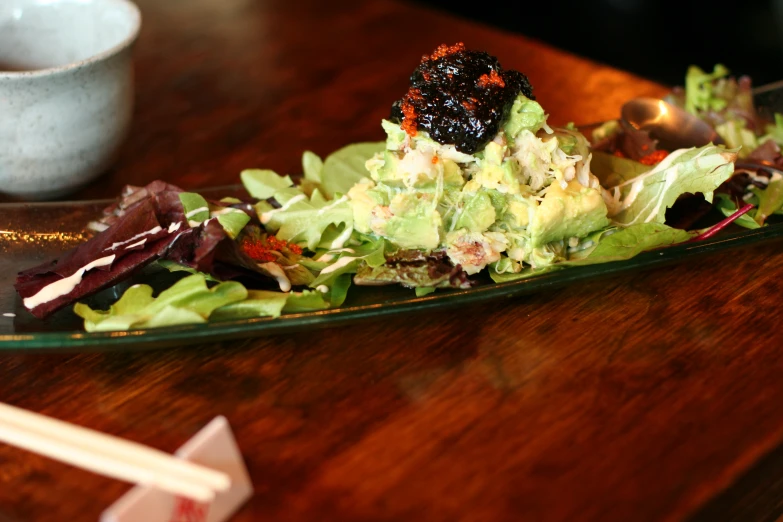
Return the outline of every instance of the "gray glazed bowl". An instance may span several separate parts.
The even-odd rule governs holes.
[[[133,77],[131,49],[140,29],[141,17],[138,8],[128,0],[1,0],[0,5],[0,192],[25,199],[38,200],[58,198],[74,191],[106,171],[129,130],[133,107]]]

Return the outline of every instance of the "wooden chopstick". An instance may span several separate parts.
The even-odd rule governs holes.
[[[202,502],[210,502],[214,497],[214,491],[226,491],[230,486],[230,479],[227,474],[192,463],[140,444],[54,419],[5,404],[0,403],[0,440],[13,445],[104,475],[131,482],[149,485]]]

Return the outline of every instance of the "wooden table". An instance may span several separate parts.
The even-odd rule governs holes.
[[[255,486],[255,494],[235,520],[440,520],[587,521],[772,520],[782,511],[783,395],[780,306],[783,251],[778,243],[691,260],[682,265],[571,286],[517,299],[294,335],[137,353],[10,355],[0,357],[0,400],[171,451],[216,415],[224,414],[233,426]],[[401,2],[355,0],[338,2],[275,0],[139,0],[145,24],[137,46],[137,106],[134,127],[115,169],[77,197],[111,197],[126,183],[142,184],[160,177],[189,189],[235,183],[242,168],[267,166],[285,174],[299,172],[300,153],[307,148],[323,155],[348,142],[383,139],[379,121],[405,90],[408,76],[422,55],[440,43],[460,41],[498,56],[504,66],[526,72],[553,123],[583,123],[615,117],[623,100],[639,95],[661,95],[663,87],[520,37]],[[0,512],[18,521],[92,520],[129,487],[5,446],[0,447]]]

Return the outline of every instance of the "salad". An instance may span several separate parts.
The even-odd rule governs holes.
[[[718,64],[710,73],[692,65],[687,71],[684,87],[675,87],[664,100],[698,117],[710,125],[728,148],[736,150],[738,163],[733,176],[715,190],[717,198],[713,207],[727,217],[735,214],[742,205],[747,206],[747,215],[737,216],[736,224],[746,228],[760,228],[773,214],[780,214],[783,203],[783,178],[780,171],[783,166],[781,150],[783,143],[783,114],[763,114],[755,104],[751,80],[748,76],[733,77],[725,66]],[[598,163],[615,162],[614,169],[620,168],[624,158],[647,164],[651,164],[668,155],[670,151],[662,150],[648,132],[636,129],[621,121],[612,121],[604,124],[593,132],[592,149]],[[621,159],[606,159],[605,152]],[[711,207],[702,205],[702,214]],[[699,217],[699,213],[691,212],[691,217]]]
[[[414,69],[409,87],[381,124],[387,136],[386,142],[351,144],[324,158],[305,151],[300,181],[263,169],[246,170],[239,175],[249,197],[210,199],[158,180],[144,187],[127,187],[120,199],[89,226],[96,233],[86,242],[56,260],[19,272],[15,286],[26,309],[40,319],[70,305],[89,331],[109,331],[266,316],[341,306],[351,286],[401,284],[420,295],[451,288],[466,288],[487,277],[499,283],[570,266],[628,259],[643,251],[700,238],[748,211],[737,206],[727,220],[705,229],[676,228],[667,222],[667,210],[685,194],[702,194],[707,201],[733,177],[735,161],[745,148],[745,143],[658,152],[648,135],[645,153],[636,157],[623,154],[624,129],[602,128],[594,145],[573,126],[551,128],[527,78],[520,72],[503,69],[495,57],[457,45],[441,45]],[[107,311],[91,307],[87,297],[141,272],[148,274],[172,273],[173,283],[158,293],[148,284],[132,284]],[[771,178],[763,191],[751,192],[760,210],[771,187]],[[631,141],[643,139],[629,131]]]

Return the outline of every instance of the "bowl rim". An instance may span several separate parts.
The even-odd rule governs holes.
[[[126,37],[112,47],[92,55],[87,58],[58,66],[22,71],[0,71],[0,79],[15,79],[48,76],[64,73],[85,67],[95,63],[101,62],[118,54],[132,45],[136,40],[140,32],[142,19],[141,13],[137,5],[130,0],[90,0],[91,3],[105,3],[120,6],[128,11],[131,27]],[[73,0],[57,0],[67,2]]]

